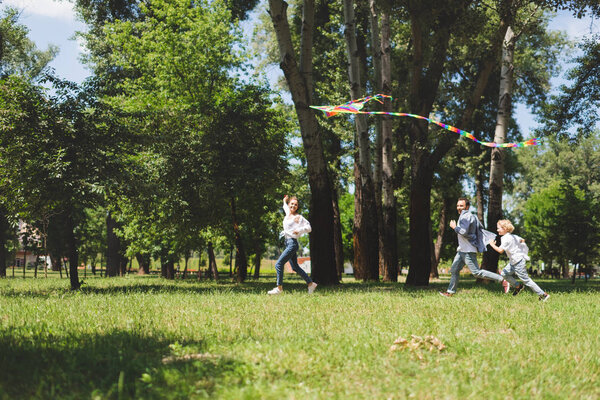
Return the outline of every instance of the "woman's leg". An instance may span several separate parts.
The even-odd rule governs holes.
[[[286,247],[280,256],[275,266],[277,274],[277,286],[282,286],[283,282],[283,272],[285,263],[294,255],[296,254],[297,244],[294,247],[294,243],[293,239],[286,239]]]
[[[301,277],[305,280],[307,284],[311,284],[312,280],[307,274],[299,265],[297,261],[297,253],[294,251],[293,255],[290,257],[289,261],[293,270]]]

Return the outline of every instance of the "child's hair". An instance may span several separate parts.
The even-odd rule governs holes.
[[[506,219],[502,220],[499,220],[497,224],[504,228],[507,232],[511,233],[514,231],[514,227],[510,221]]]

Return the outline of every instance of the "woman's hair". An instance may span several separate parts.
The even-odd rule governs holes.
[[[514,227],[510,221],[505,219],[504,220],[500,220],[496,223],[499,225],[503,228],[508,232],[511,233],[514,231]]]
[[[298,202],[298,200],[296,196],[289,196],[287,200],[287,204],[289,204],[292,200],[296,200],[297,204]]]

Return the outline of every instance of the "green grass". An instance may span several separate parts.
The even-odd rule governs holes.
[[[312,296],[305,294],[306,286],[298,280],[286,277],[285,295],[270,297],[265,292],[275,284],[271,278],[239,285],[229,282],[166,281],[156,276],[104,279],[88,277],[80,293],[68,290],[68,279],[0,279],[0,398],[53,398],[70,399],[104,398],[183,399],[192,398],[267,399],[286,398],[353,399],[479,399],[483,398],[592,399],[600,398],[600,279],[585,282],[538,280],[539,285],[552,295],[547,303],[540,303],[528,289],[516,297],[502,294],[498,284],[476,285],[470,277],[462,278],[457,295],[449,299],[436,294],[447,287],[447,278],[432,283],[428,289],[407,289],[401,284],[365,284],[347,280],[337,288],[321,288]],[[438,337],[446,346],[445,350],[390,351],[390,347],[399,335],[408,339],[413,335]]]

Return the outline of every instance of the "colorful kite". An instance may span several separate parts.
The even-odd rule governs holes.
[[[410,117],[427,121],[435,124],[449,131],[454,132],[484,146],[491,147],[502,147],[507,148],[532,146],[540,144],[540,138],[534,138],[523,142],[507,143],[483,142],[479,140],[471,133],[443,123],[431,118],[427,118],[419,115],[404,113],[377,111],[361,111],[365,104],[373,100],[383,103],[384,98],[391,98],[391,96],[381,94],[377,94],[373,96],[369,96],[340,105],[326,106],[309,106],[312,108],[323,111],[329,117],[333,116],[339,113],[378,115],[386,115],[402,117]]]

